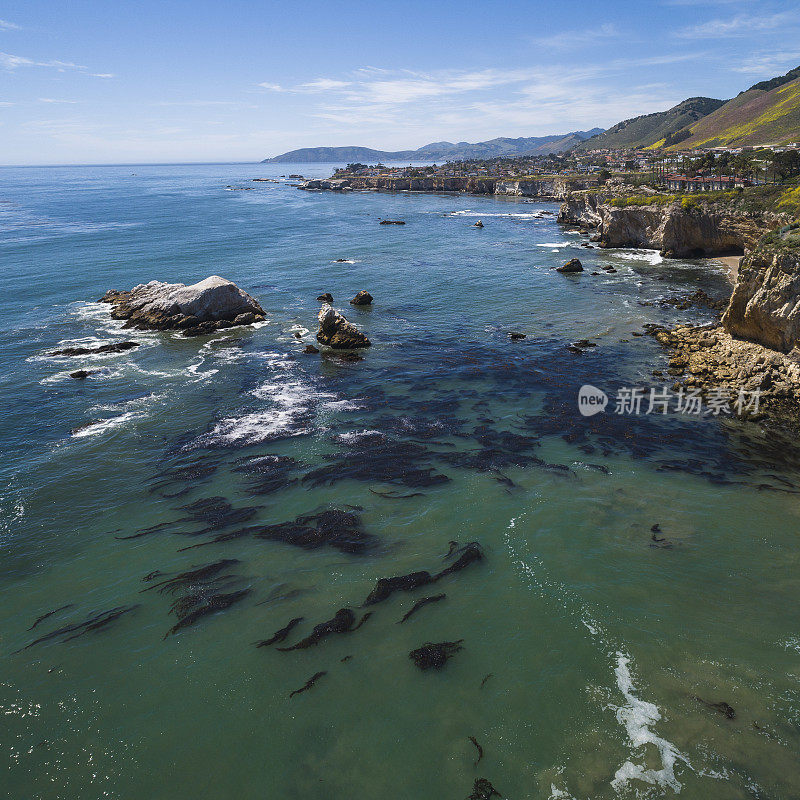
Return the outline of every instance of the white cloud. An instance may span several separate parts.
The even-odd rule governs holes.
[[[796,27],[800,19],[800,12],[795,10],[771,14],[762,14],[756,15],[740,14],[733,17],[721,19],[715,19],[679,30],[676,34],[679,38],[690,39],[715,39],[745,37],[761,32],[769,32],[788,27]]]
[[[53,104],[76,104],[78,101],[49,98],[38,98],[38,101],[42,103]]]
[[[316,80],[302,84],[297,89],[305,89],[311,91],[318,91],[322,92],[345,88],[352,84],[348,81],[344,81],[325,78],[321,78]]]
[[[285,91],[281,85],[273,83],[266,82],[262,82],[257,85],[270,91],[281,92]]]
[[[619,60],[595,66],[578,67],[552,66],[522,70],[486,70],[470,72],[451,71],[425,74],[405,70],[400,73],[361,71],[352,75],[348,85],[308,112],[316,120],[315,135],[342,136],[358,131],[387,149],[404,146],[396,133],[402,129],[404,141],[416,137],[463,139],[465,130],[474,139],[498,136],[543,135],[612,124],[622,119],[669,108],[682,100],[669,85],[649,82],[623,90],[611,87],[606,79],[613,73],[630,73],[630,62]],[[661,60],[683,59],[686,55],[671,57],[662,55]],[[502,100],[498,99],[499,88],[504,88]]]
[[[731,65],[731,69],[739,73],[763,76],[768,78],[787,71],[797,66],[800,61],[800,49],[794,50],[773,51],[766,54],[759,53],[744,57],[735,64]]]
[[[38,61],[26,57],[0,52],[0,68],[10,71],[26,67],[52,68],[60,72],[75,71],[85,74],[91,77],[104,78],[112,78],[115,76],[111,73],[89,73],[86,66],[60,60]]]
[[[13,70],[22,67],[43,67],[54,68],[60,71],[72,70],[85,71],[86,67],[69,62],[65,62],[56,60],[43,62],[44,61],[35,61],[26,57],[0,52],[0,65],[8,70]]]
[[[0,19],[0,30],[21,30],[20,26],[16,24],[6,20]]]
[[[598,27],[584,30],[565,31],[546,37],[534,38],[533,42],[541,47],[556,49],[567,49],[590,45],[596,42],[603,41],[619,37],[621,34],[613,24],[606,23]]]

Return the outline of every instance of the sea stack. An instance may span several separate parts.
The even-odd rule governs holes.
[[[364,290],[360,290],[356,295],[350,302],[351,305],[359,306],[362,305],[369,305],[373,303],[373,298],[371,294]]]
[[[230,281],[215,275],[193,285],[172,284],[156,281],[138,285],[129,291],[108,291],[99,301],[112,304],[112,318],[128,320],[124,327],[131,328],[163,330],[180,329],[187,336],[199,335],[239,325],[248,325],[265,320],[265,314],[259,302]]]
[[[579,259],[573,258],[560,267],[558,267],[556,271],[563,273],[577,273],[583,271],[583,267]]]
[[[318,315],[320,328],[316,336],[318,343],[337,349],[351,349],[367,347],[371,345],[371,341],[341,314],[328,304],[324,304]]]

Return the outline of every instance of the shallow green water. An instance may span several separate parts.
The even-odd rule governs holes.
[[[726,289],[722,268],[706,262],[663,262],[653,253],[581,249],[581,236],[558,229],[550,205],[498,199],[418,195],[304,193],[283,184],[249,184],[273,165],[26,170],[0,173],[0,257],[10,298],[2,346],[4,489],[0,553],[0,747],[3,787],[10,798],[220,798],[467,797],[480,776],[508,798],[713,797],[797,798],[800,646],[796,557],[798,461],[792,444],[728,419],[578,414],[577,389],[587,382],[613,394],[622,385],[661,385],[650,373],[667,362],[652,340],[630,336],[645,323],[709,318],[645,303],[702,287],[716,294]],[[95,299],[105,292],[155,278],[191,282],[216,273],[234,280],[262,301],[269,323],[200,340],[120,330]],[[299,640],[342,607],[359,609],[378,578],[444,569],[450,541],[481,543],[485,559],[428,587],[390,596],[360,629],[291,653],[253,646],[294,618],[305,617],[285,644]],[[180,596],[144,590],[170,574],[232,558],[227,590],[250,590],[244,600],[164,638],[179,619],[168,609]],[[308,549],[247,534],[211,545],[212,536],[288,521],[332,507],[357,513],[370,544],[357,554],[326,546]],[[350,364],[303,354],[323,290],[374,340],[363,361]],[[253,509],[246,521],[225,526],[191,521],[125,541],[152,525],[186,518],[188,504],[223,497],[236,509]],[[407,654],[427,641],[461,640],[463,647],[441,671],[418,671]],[[124,339],[143,343],[126,354],[66,359],[46,355],[59,346]],[[120,606],[130,611],[106,626],[71,639],[69,632],[15,653],[40,636]],[[567,278],[550,269],[577,254],[588,270]],[[363,287],[377,298],[372,309],[351,309],[345,301]],[[578,357],[565,345],[586,336],[600,346]],[[421,596],[447,595],[396,624]],[[79,367],[101,370],[82,383],[67,376]],[[289,699],[317,671],[327,671],[312,689]],[[696,700],[732,705],[734,720]],[[652,547],[654,523],[673,547]],[[378,217],[406,219],[405,227],[378,226]],[[615,264],[617,274],[589,275],[601,264]],[[40,615],[71,605],[27,631]],[[476,768],[472,735],[485,751]]]

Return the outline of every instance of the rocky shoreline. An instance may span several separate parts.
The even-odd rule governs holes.
[[[424,178],[368,177],[355,176],[348,178],[307,180],[297,188],[308,191],[401,191],[469,194],[535,198],[546,200],[565,200],[574,192],[585,190],[596,185],[596,180],[592,178],[575,178],[560,176],[548,178],[510,179],[463,177],[428,177]]]
[[[562,204],[557,219],[561,224],[578,227],[594,234],[593,239],[603,248],[641,248],[658,250],[664,257],[681,258],[720,256],[740,256],[754,247],[765,233],[789,221],[788,216],[766,213],[748,213],[726,204],[697,201],[690,197],[664,203],[665,196],[654,194],[650,203],[648,197],[636,197],[636,204],[626,205],[625,193],[602,194],[586,191],[571,193]]]
[[[731,411],[741,417],[767,421],[794,432],[800,432],[800,313],[800,228],[788,228],[765,235],[742,261],[732,295],[718,323],[704,326],[681,325],[671,330],[658,326],[649,327],[649,331],[669,352],[669,374],[677,379],[676,387],[697,390],[705,398],[712,392],[727,400]],[[744,406],[742,393],[759,395],[758,410]]]

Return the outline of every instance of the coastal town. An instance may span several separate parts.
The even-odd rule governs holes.
[[[602,149],[537,156],[525,156],[456,161],[449,161],[444,164],[395,166],[352,163],[335,171],[331,180],[354,178],[467,178],[505,180],[520,180],[549,177],[581,178],[600,185],[613,177],[624,178],[626,183],[656,186],[671,192],[698,192],[723,191],[739,187],[780,183],[800,176],[800,141],[783,145],[759,147],[717,147],[671,152],[660,152],[649,149],[622,150]]]

